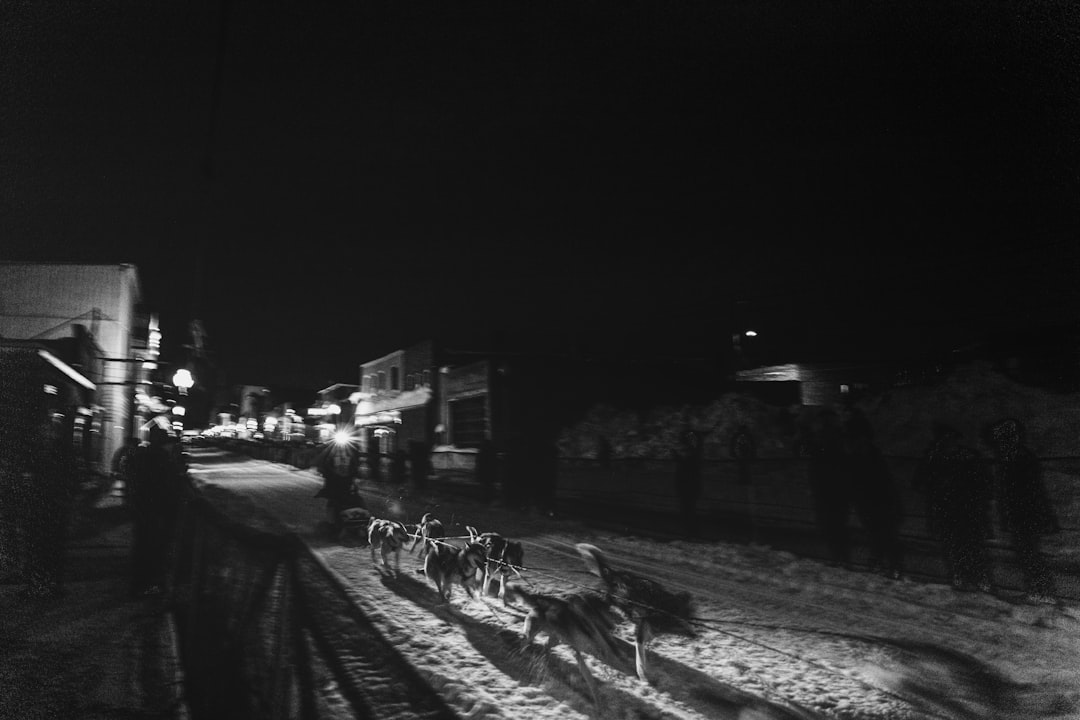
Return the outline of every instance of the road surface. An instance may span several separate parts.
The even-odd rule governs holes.
[[[595,586],[573,547],[576,542],[590,542],[602,548],[616,566],[640,572],[695,598],[695,637],[659,636],[650,647],[650,683],[633,676],[631,645],[622,641],[626,665],[616,668],[589,657],[588,664],[600,682],[600,705],[594,705],[570,652],[561,647],[545,653],[538,641],[526,647],[520,634],[524,612],[493,599],[470,599],[458,590],[448,604],[441,603],[414,556],[403,554],[398,574],[373,565],[367,546],[355,541],[330,542],[317,531],[325,509],[313,496],[322,483],[312,472],[198,448],[191,454],[191,475],[198,485],[213,484],[246,498],[307,541],[347,588],[350,598],[459,715],[466,717],[521,718],[605,717],[756,718],[1080,718],[1074,672],[1080,657],[1076,608],[1019,607],[990,596],[953,593],[949,588],[846,571],[759,546],[667,543],[591,529],[580,523],[541,517],[446,498],[401,496],[384,484],[364,489],[369,509],[376,515],[414,523],[424,511],[436,512],[452,535],[464,535],[466,524],[516,537],[525,545],[523,580],[536,591],[555,593]],[[629,625],[622,625],[619,637],[629,639]]]

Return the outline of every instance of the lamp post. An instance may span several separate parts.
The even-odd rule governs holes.
[[[173,383],[178,389],[181,396],[188,395],[188,391],[194,384],[194,380],[189,370],[181,368],[173,375]]]

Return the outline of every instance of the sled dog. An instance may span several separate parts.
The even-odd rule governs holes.
[[[475,597],[477,593],[476,584],[477,571],[483,564],[486,558],[484,549],[480,544],[471,542],[462,547],[441,541],[432,542],[424,562],[424,574],[434,583],[441,598],[447,603],[450,599],[454,586],[459,585],[471,596]]]
[[[422,543],[419,555],[421,561],[425,560],[427,555],[435,544],[432,540],[440,540],[445,538],[445,530],[441,521],[434,517],[432,513],[424,513],[412,534],[413,538],[408,550],[411,554],[418,543]]]
[[[695,633],[689,622],[692,614],[690,593],[674,593],[666,589],[661,583],[629,571],[613,569],[599,548],[590,544],[580,543],[575,546],[582,557],[588,570],[600,579],[605,599],[634,625],[635,664],[638,677],[642,680],[647,680],[647,645],[656,633],[670,633],[692,637]]]
[[[496,575],[499,577],[499,598],[503,600],[504,604],[508,602],[506,598],[506,590],[507,582],[511,573],[520,575],[517,568],[521,567],[523,560],[523,548],[520,542],[510,540],[498,533],[492,532],[479,533],[473,526],[466,526],[472,542],[476,542],[484,546],[486,554],[486,558],[483,568],[482,597],[489,597],[491,583]]]
[[[506,597],[513,601],[518,601],[530,608],[522,629],[526,643],[530,643],[539,632],[547,633],[546,649],[550,649],[562,643],[571,648],[594,703],[599,705],[596,682],[585,661],[583,654],[589,654],[617,668],[626,668],[627,664],[622,659],[612,633],[619,619],[612,610],[608,600],[598,593],[586,591],[555,595],[534,592],[524,589],[518,583],[512,582],[507,585]]]
[[[371,518],[368,527],[368,534],[372,563],[378,565],[376,552],[381,553],[381,565],[385,568],[389,568],[387,557],[393,553],[395,562],[394,566],[395,572],[400,571],[400,556],[401,550],[408,538],[407,530],[402,523],[382,518]]]

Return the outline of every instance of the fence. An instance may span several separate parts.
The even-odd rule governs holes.
[[[383,717],[448,718],[457,717],[351,601],[346,590],[320,559],[295,534],[262,530],[232,519],[210,500],[191,490],[178,525],[173,585],[180,651],[193,720],[226,717],[235,719],[308,720],[342,714],[358,718]]]
[[[733,459],[707,459],[702,461],[702,491],[697,506],[699,515],[717,518],[751,518],[760,525],[806,527],[815,524],[813,499],[807,477],[807,461],[803,458],[754,459],[743,465]],[[615,459],[605,462],[582,458],[563,458],[559,460],[557,497],[563,505],[605,506],[613,510],[646,510],[664,513],[676,513],[679,505],[674,480],[675,464],[672,460],[640,458]],[[1074,529],[1080,527],[1080,457],[1042,458],[1043,474],[1051,500],[1064,527]],[[904,515],[902,535],[928,540],[924,497],[912,489],[910,482],[918,462],[917,458],[891,456],[886,458],[890,470],[897,483]]]

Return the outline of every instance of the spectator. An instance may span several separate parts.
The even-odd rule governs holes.
[[[843,441],[837,413],[831,409],[823,409],[811,422],[806,434],[803,446],[808,457],[807,468],[808,481],[813,498],[815,518],[831,562],[849,568],[851,558],[849,530],[847,525],[851,502],[847,478],[843,465]]]
[[[317,461],[317,468],[323,478],[323,486],[315,496],[317,498],[326,498],[327,521],[332,532],[336,533],[339,528],[340,512],[344,509],[354,505],[355,490],[354,481],[359,471],[359,453],[355,438],[349,435],[338,435],[320,450]]]
[[[689,538],[698,536],[697,517],[697,504],[702,490],[701,469],[702,442],[698,433],[685,423],[679,439],[679,446],[673,453],[675,460],[675,485],[679,500],[680,513],[685,533]]]
[[[1054,602],[1055,582],[1049,565],[1041,553],[1040,542],[1043,533],[1060,531],[1060,527],[1043,483],[1039,460],[1026,445],[1022,425],[1017,419],[1008,418],[995,423],[989,430],[989,437],[997,458],[997,473],[1000,520],[1003,531],[1011,534],[1014,548],[1023,575],[1027,599],[1031,602]]]
[[[133,525],[133,566],[131,592],[132,596],[160,594],[165,589],[170,560],[170,548],[180,500],[179,475],[167,448],[168,434],[163,428],[153,424],[149,431],[149,444],[138,449],[134,459],[134,470],[130,496]]]
[[[844,428],[845,440],[845,454],[844,463],[854,508],[862,526],[869,538],[871,549],[870,565],[880,567],[887,577],[899,580],[904,570],[904,550],[900,535],[903,518],[902,502],[892,474],[884,457],[874,442],[872,427],[859,410],[853,408],[848,413]]]
[[[753,436],[746,425],[740,425],[731,439],[730,448],[731,457],[736,460],[739,485],[750,485],[752,481],[751,476],[751,462],[756,456],[756,444]]]
[[[934,440],[920,464],[913,480],[913,487],[925,495],[928,531],[941,545],[944,563],[952,585],[957,590],[965,591],[976,589],[988,593],[992,588],[989,558],[985,542],[991,534],[990,509],[991,485],[985,462],[975,450],[963,444],[962,435],[952,427],[937,424],[934,430]]]

